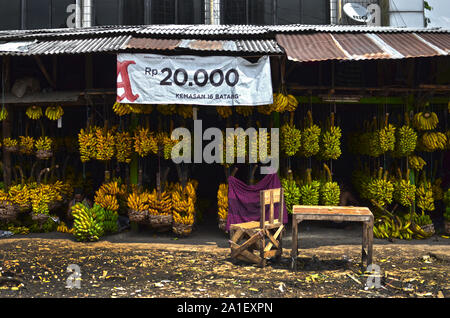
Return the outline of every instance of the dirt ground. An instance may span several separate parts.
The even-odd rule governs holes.
[[[360,298],[389,297],[430,297],[450,298],[450,249],[449,240],[441,239],[433,244],[418,241],[406,244],[399,241],[389,244],[375,239],[374,252],[374,263],[380,267],[379,276],[371,276],[360,267],[361,247],[357,244],[328,244],[321,246],[303,246],[299,253],[297,273],[290,270],[290,248],[285,248],[280,263],[271,262],[264,268],[230,260],[230,249],[222,244],[181,244],[172,237],[172,242],[130,243],[118,243],[105,240],[94,243],[77,243],[67,233],[56,238],[18,237],[0,239],[0,298],[63,297],[100,298],[108,297],[203,298],[299,298],[303,297],[338,298],[356,297]],[[77,279],[75,274],[68,272],[68,267],[74,263],[82,275]],[[226,242],[225,236],[221,242]]]

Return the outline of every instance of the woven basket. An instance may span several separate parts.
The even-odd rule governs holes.
[[[218,226],[220,230],[225,231],[226,231],[226,227],[227,221],[226,219],[220,219],[219,217],[218,222]]]
[[[445,220],[444,222],[445,232],[446,234],[450,234],[450,221]]]
[[[52,158],[53,152],[50,150],[37,150],[36,152],[36,156],[37,158],[42,160],[49,159],[51,156]]]
[[[45,223],[49,217],[49,215],[40,213],[41,214],[32,213],[32,220],[40,224],[41,225]]]
[[[428,233],[434,234],[435,232],[434,225],[432,224],[426,224],[428,225],[423,225],[421,226],[422,230]]]
[[[131,210],[128,211],[129,221],[131,222],[140,223],[144,223],[147,221],[148,217],[148,212],[147,210],[143,211],[138,211],[129,209]]]
[[[11,220],[16,219],[19,212],[11,203],[5,201],[1,201],[3,202],[0,202],[0,219],[7,220]]]
[[[3,147],[6,152],[12,152],[12,153],[20,151],[19,150],[19,146],[5,146]]]
[[[171,214],[165,215],[155,215],[149,214],[148,220],[150,225],[153,227],[158,227],[156,228],[163,227],[169,227],[172,225],[173,221],[173,217]]]
[[[187,236],[191,234],[193,228],[193,224],[186,224],[178,223],[174,222],[172,225],[172,230],[176,235],[183,236]]]

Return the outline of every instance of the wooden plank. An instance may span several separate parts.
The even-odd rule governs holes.
[[[260,221],[260,228],[264,228],[265,222],[265,193],[266,192],[262,191],[260,193],[260,206],[261,210]]]
[[[292,231],[292,245],[291,252],[292,264],[292,268],[295,272],[297,269],[297,265],[298,245],[298,222],[296,218],[293,218]]]
[[[282,224],[283,224],[284,206],[284,189],[281,188],[280,191],[280,202],[278,211],[279,215],[279,223]]]
[[[368,208],[364,207],[356,207],[322,206],[309,206],[293,205],[293,214],[318,214],[341,215],[362,215],[371,216],[372,214]]]
[[[233,245],[232,248],[232,257],[234,257],[239,254],[244,250],[246,250],[247,247],[255,242],[260,239],[261,239],[261,233],[259,232],[257,233],[256,233],[241,245],[238,247],[233,248]]]
[[[241,259],[239,260],[249,261],[258,264],[261,262],[261,258],[259,256],[252,253],[246,250],[245,250],[235,257],[232,256],[232,258]],[[232,243],[232,247],[238,247],[239,245]]]
[[[239,240],[244,233],[244,232],[241,228],[237,228],[234,232],[231,237],[231,241],[236,242]]]
[[[264,190],[262,191],[264,194],[264,204],[266,205],[270,204],[271,200],[271,194],[273,197],[273,202],[276,203],[280,202],[281,197],[280,192],[281,194],[281,188],[277,188],[277,189]]]
[[[272,237],[268,231],[267,230],[267,235],[271,241],[272,242],[269,242],[265,248],[265,251],[269,251],[272,247],[274,244],[276,248],[279,248],[279,243],[277,240],[277,239],[284,227],[281,225],[278,230],[277,230],[273,236]]]
[[[274,204],[273,191],[270,191],[270,202],[269,223],[272,224],[274,223]]]
[[[272,250],[268,251],[265,251],[264,254],[264,258],[271,258],[276,256],[279,252],[279,250]]]

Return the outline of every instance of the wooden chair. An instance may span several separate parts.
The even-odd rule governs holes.
[[[260,191],[260,201],[261,209],[260,220],[230,225],[230,236],[231,258],[245,261],[257,264],[263,268],[266,264],[266,259],[274,257],[279,261],[282,254],[282,236],[285,229],[283,223],[283,217],[284,197],[282,188],[273,189]],[[279,203],[279,214],[278,219],[274,219],[274,203]],[[266,205],[270,205],[269,220],[266,221]]]

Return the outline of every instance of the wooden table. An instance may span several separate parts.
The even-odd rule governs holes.
[[[297,269],[298,243],[298,224],[304,220],[316,220],[339,221],[346,221],[363,222],[362,232],[362,265],[366,261],[367,266],[372,264],[373,236],[373,229],[374,217],[370,210],[366,207],[355,207],[333,206],[311,206],[293,205],[292,224],[292,249],[291,253],[292,261],[292,268],[295,272]]]

